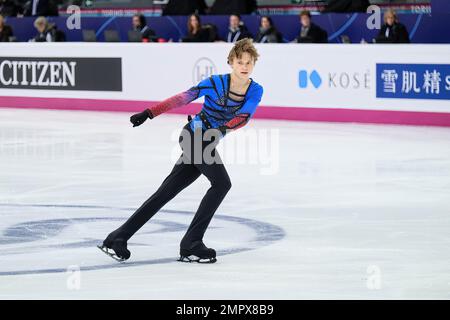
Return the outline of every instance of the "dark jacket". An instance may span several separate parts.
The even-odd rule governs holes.
[[[312,22],[306,36],[307,37],[301,37],[301,29],[299,35],[297,38],[297,42],[300,43],[327,43],[328,41],[328,36],[327,32]]]
[[[255,42],[260,43],[282,43],[283,41],[282,35],[273,27],[270,27],[270,28],[266,30],[262,30],[260,29],[256,37],[255,38]]]
[[[201,15],[206,13],[207,6],[204,0],[170,0],[163,10],[162,15],[189,15],[195,13]]]
[[[15,17],[19,14],[23,14],[23,10],[21,6],[14,0],[0,0],[0,15],[4,16],[5,17]]]
[[[39,0],[38,5],[37,3],[36,14],[33,16],[58,16],[57,0]],[[34,0],[30,0],[29,4],[25,9],[24,15],[27,16],[32,16],[33,4]]]
[[[376,43],[410,43],[409,35],[407,30],[405,26],[403,24],[399,23],[394,23],[393,27],[386,24],[383,25],[378,35],[375,39]],[[388,33],[388,35],[386,38],[386,33]],[[388,32],[386,31],[389,30]]]
[[[223,15],[238,14],[250,14],[257,10],[257,0],[216,0],[212,6],[209,14]]]
[[[42,33],[38,33],[33,39],[33,41],[38,42],[47,42],[47,38],[51,38],[50,42],[62,42],[66,41],[65,33],[60,30],[58,30],[56,26],[50,26],[47,30]]]
[[[210,32],[209,28],[201,27],[199,31],[195,34],[189,34],[184,38],[181,40],[184,42],[211,42]]]
[[[250,33],[245,25],[241,25],[238,29],[233,31],[234,30],[229,29],[228,33],[225,40],[227,42],[231,42],[233,43],[242,39],[247,38],[252,38],[253,40],[253,35]]]
[[[202,25],[202,27],[208,31],[209,35],[209,42],[221,41],[219,40],[221,40],[218,33],[218,29],[216,25],[210,23]]]
[[[3,25],[3,29],[0,32],[0,42],[9,42],[9,38],[13,36],[13,32],[11,27],[7,25]]]
[[[155,40],[156,35],[155,31],[151,29],[146,25],[144,27],[140,27],[136,29],[135,30],[140,32],[142,36],[143,39],[147,39],[147,40],[151,41]]]

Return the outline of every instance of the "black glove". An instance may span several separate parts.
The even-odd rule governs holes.
[[[150,111],[147,109],[142,112],[135,114],[130,117],[130,121],[133,125],[133,127],[139,126],[140,125],[144,123],[148,118],[152,119],[153,117]]]

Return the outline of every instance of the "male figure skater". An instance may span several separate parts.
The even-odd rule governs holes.
[[[134,115],[130,119],[134,126],[138,126],[144,123],[147,119],[151,119],[173,108],[185,105],[200,97],[205,95],[205,100],[202,110],[186,124],[180,137],[180,142],[183,152],[170,174],[166,178],[158,189],[121,227],[110,233],[99,248],[118,261],[128,260],[131,254],[127,247],[127,241],[154,215],[169,201],[198,178],[201,174],[205,175],[212,185],[203,198],[193,219],[187,231],[180,244],[180,261],[189,262],[212,263],[216,262],[216,250],[206,247],[203,241],[204,234],[214,214],[231,187],[230,179],[224,166],[215,148],[218,142],[222,138],[231,130],[235,130],[247,124],[254,113],[261,99],[264,89],[250,77],[259,55],[250,38],[237,41],[228,56],[228,63],[233,70],[230,74],[214,75],[202,81],[197,85],[186,91],[169,98],[154,106]]]

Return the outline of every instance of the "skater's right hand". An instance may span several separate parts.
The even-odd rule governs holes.
[[[133,127],[139,126],[145,122],[148,118],[152,118],[151,115],[151,114],[148,109],[142,112],[138,113],[135,114],[130,117],[130,121],[133,125]]]

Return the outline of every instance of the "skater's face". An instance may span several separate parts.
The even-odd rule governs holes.
[[[230,66],[232,67],[232,71],[234,75],[243,80],[248,79],[253,71],[254,65],[254,59],[249,53],[245,52],[243,52],[240,58],[236,57],[231,61],[230,62]]]

